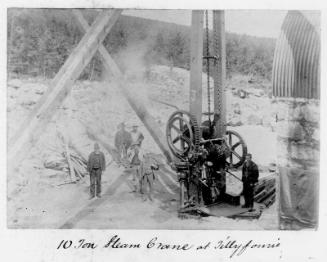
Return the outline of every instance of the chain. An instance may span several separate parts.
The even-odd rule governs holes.
[[[207,90],[208,108],[208,119],[211,125],[211,109],[210,92],[210,67],[209,50],[209,33],[208,16],[208,10],[205,11],[206,27],[206,55],[207,59],[206,60],[207,86]]]
[[[213,38],[214,44],[214,51],[217,56],[221,47],[220,45],[219,38],[219,30],[217,27],[217,15],[216,11],[213,11],[213,34],[214,40]],[[222,84],[219,76],[218,73],[221,72],[221,65],[220,60],[221,58],[219,57],[217,61],[216,65],[213,72],[214,72],[213,75],[215,81],[215,85],[217,85],[220,87]],[[217,90],[217,100],[219,101],[217,105],[217,112],[220,116],[222,112],[221,105],[221,96],[222,96],[221,92],[221,88],[216,88]]]

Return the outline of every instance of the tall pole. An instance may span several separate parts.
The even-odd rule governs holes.
[[[199,125],[201,124],[202,108],[202,76],[203,42],[203,11],[199,10],[193,10],[192,13],[191,38],[191,50],[190,73],[190,111],[196,118]]]
[[[225,86],[226,70],[226,55],[225,32],[225,14],[223,10],[214,10],[213,13],[213,35],[214,55],[218,57],[214,67],[213,73],[214,81],[214,112],[218,117],[218,121],[216,122],[215,137],[222,137],[226,132],[226,96],[224,90]]]

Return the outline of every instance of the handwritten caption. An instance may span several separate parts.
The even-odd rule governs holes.
[[[125,243],[118,235],[114,235],[108,240],[103,243],[89,241],[85,239],[74,240],[61,240],[55,249],[59,250],[80,249],[118,249],[144,249],[167,250],[174,250],[184,252],[191,250],[229,250],[229,257],[232,258],[235,256],[240,256],[244,254],[250,250],[261,249],[277,249],[281,247],[280,238],[276,238],[276,240],[269,243],[259,243],[255,241],[250,239],[245,241],[240,241],[232,238],[228,235],[225,239],[214,241],[210,241],[199,244],[185,243],[166,243],[162,241],[158,237],[154,237],[145,242],[141,243]]]

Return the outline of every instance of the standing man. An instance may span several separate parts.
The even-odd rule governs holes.
[[[119,153],[119,157],[123,159],[125,159],[127,155],[127,149],[131,146],[132,140],[131,134],[127,131],[125,129],[125,124],[124,122],[120,124],[119,123],[117,132],[115,135],[115,146]]]
[[[141,156],[142,152],[141,147],[144,138],[143,134],[139,131],[138,132],[138,127],[135,123],[132,127],[131,135],[132,139],[132,143],[128,151],[128,158],[131,166],[134,170],[133,174],[134,188],[134,192],[140,191],[138,192],[142,193],[141,182],[142,175],[141,173],[143,169],[141,167]]]
[[[101,197],[101,176],[103,171],[105,171],[106,166],[104,154],[100,151],[99,143],[95,143],[94,146],[94,150],[89,156],[87,167],[88,171],[90,175],[90,199],[94,199],[95,195],[99,198]]]
[[[138,132],[138,127],[135,123],[132,127],[131,133],[132,141],[132,145],[139,145],[137,146],[141,147],[142,143],[144,139],[144,138],[143,134],[139,131]]]
[[[242,171],[243,192],[244,195],[245,203],[242,207],[243,208],[250,208],[249,212],[250,211],[254,211],[253,207],[254,197],[254,189],[255,185],[258,181],[259,173],[257,165],[252,161],[252,157],[251,153],[246,155],[246,160],[243,166]]]

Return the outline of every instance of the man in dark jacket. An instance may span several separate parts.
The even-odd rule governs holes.
[[[245,204],[241,207],[246,208],[250,208],[250,211],[253,211],[254,193],[254,189],[255,185],[258,181],[259,173],[257,165],[252,161],[252,157],[251,153],[246,155],[246,160],[243,166],[242,171],[243,191],[244,198],[245,200]]]
[[[130,133],[129,132],[125,130],[125,123],[122,123],[118,125],[118,131],[115,135],[115,146],[117,149],[119,153],[120,158],[121,158],[125,159],[127,155],[127,150],[131,145],[132,141],[132,137]]]
[[[226,158],[229,156],[230,152],[228,145],[227,147],[227,143],[224,139],[223,141],[221,141],[217,144],[210,144],[205,148],[207,149],[209,154],[207,158],[207,160],[213,163],[213,168],[214,170],[220,172],[218,173],[219,175],[217,181],[217,186],[220,193],[220,198],[224,198],[226,191],[226,169],[228,165]]]
[[[88,171],[90,175],[90,199],[91,199],[95,198],[95,193],[99,199],[101,196],[101,176],[103,171],[105,171],[106,166],[104,154],[100,151],[100,148],[98,143],[94,143],[94,150],[89,156],[87,167]]]

